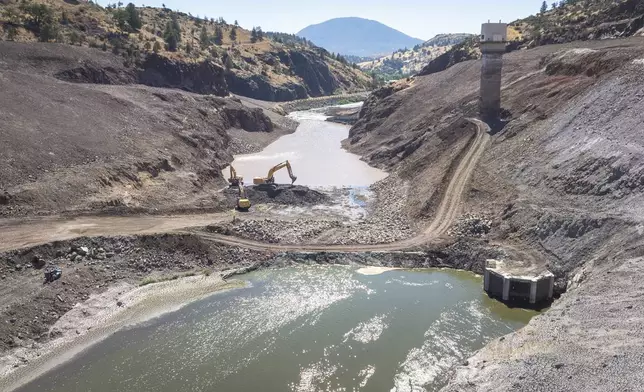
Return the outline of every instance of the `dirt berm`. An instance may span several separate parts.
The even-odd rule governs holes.
[[[294,131],[294,124],[285,124],[286,128],[276,126],[261,108],[245,106],[240,99],[198,95],[178,90],[157,88],[135,85],[118,57],[100,50],[53,44],[24,44],[0,41],[0,121],[1,125],[0,174],[0,216],[107,211],[113,213],[197,210],[225,208],[225,201],[214,194],[225,185],[220,171],[232,158],[231,130],[240,136],[251,133],[277,136],[257,138],[268,143],[281,134]],[[65,82],[57,78],[90,58],[97,69],[108,70],[106,77],[115,78],[116,85]]]
[[[247,197],[255,204],[262,204],[269,203],[293,206],[301,206],[321,204],[325,204],[330,202],[330,197],[326,194],[309,188],[305,186],[296,185],[274,184],[265,184],[245,187]],[[233,187],[225,190],[224,193],[229,201],[236,201],[238,197],[239,193],[238,189]]]
[[[495,342],[458,368],[446,391],[608,391],[641,390],[642,378],[644,307],[641,300],[644,289],[644,249],[642,238],[644,223],[644,110],[644,38],[633,38],[547,46],[507,54],[504,58],[503,93],[503,118],[476,168],[462,213],[486,217],[492,222],[488,240],[551,269],[556,275],[557,289],[569,291],[544,314],[535,318],[526,328]],[[454,158],[463,153],[474,131],[463,119],[476,114],[481,61],[467,61],[433,75],[422,76],[381,89],[369,97],[345,145],[373,165],[389,169],[415,185],[407,204],[408,213],[419,220],[433,215],[453,168]]]

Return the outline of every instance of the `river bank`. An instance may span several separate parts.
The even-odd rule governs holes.
[[[225,281],[220,273],[211,274],[196,274],[195,276],[187,276],[142,286],[124,282],[112,285],[105,292],[90,295],[84,302],[78,303],[51,327],[49,334],[56,337],[44,343],[34,343],[29,347],[21,347],[0,358],[0,390],[13,390],[25,384],[73,357],[89,347],[98,343],[122,328],[141,323],[164,314],[175,311],[188,304],[217,292],[242,287],[243,283],[239,281]]]

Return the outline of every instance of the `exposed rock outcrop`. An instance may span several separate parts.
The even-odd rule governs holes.
[[[71,82],[117,85],[132,84],[139,82],[135,70],[122,67],[103,66],[93,61],[87,60],[77,67],[60,71],[54,75],[59,79]]]
[[[209,61],[205,61],[198,63],[188,63],[174,60],[154,54],[149,54],[141,65],[142,70],[139,73],[139,81],[143,84],[156,87],[179,88],[188,91],[203,94],[212,94],[225,97],[228,93],[228,88],[224,74],[224,69],[214,63]]]
[[[333,94],[340,85],[337,79],[330,70],[328,65],[318,56],[313,56],[311,52],[291,50],[279,52],[278,55],[283,63],[289,65],[294,74],[300,77],[303,81],[309,95],[315,97]]]
[[[427,75],[443,71],[453,65],[461,62],[479,58],[480,56],[480,51],[476,48],[474,48],[475,38],[470,38],[454,46],[453,46],[451,50],[439,56],[433,60],[418,73],[418,76]]]
[[[236,69],[226,72],[226,80],[231,92],[247,97],[269,101],[276,101],[280,102],[330,95],[336,92],[343,85],[318,54],[305,50],[285,49],[277,52],[266,53],[257,59],[273,66],[279,63],[292,75],[297,77],[301,83],[291,81],[280,84],[273,82],[265,75],[247,72]],[[345,85],[350,85],[350,82],[346,81]]]
[[[227,72],[226,79],[231,92],[240,95],[251,98],[269,101],[287,101],[306,98],[308,97],[307,92],[305,87],[301,85],[293,83],[287,83],[283,85],[273,85],[264,75]]]

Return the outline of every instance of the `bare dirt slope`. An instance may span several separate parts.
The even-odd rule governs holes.
[[[229,150],[231,139],[226,131],[269,133],[274,131],[273,124],[260,108],[247,108],[237,99],[198,95],[175,90],[145,87],[140,85],[105,85],[70,83],[59,80],[54,76],[85,57],[127,80],[127,71],[120,66],[118,58],[97,50],[52,44],[24,44],[0,42],[0,132],[1,147],[0,157],[0,215],[17,215],[92,210],[141,211],[216,208],[218,204],[212,194],[225,185],[219,171],[233,158]]]
[[[589,280],[576,290],[574,285],[555,309],[536,319],[530,326],[480,354],[479,361],[461,370],[449,390],[636,390],[640,381],[634,372],[612,384],[618,371],[634,371],[642,349],[637,340],[631,340],[633,346],[617,345],[619,340],[640,334],[642,311],[621,303],[638,296],[642,285],[629,285],[622,277],[611,280],[610,275],[640,269],[642,247],[638,239],[644,219],[644,135],[641,131],[644,78],[644,40],[640,38],[546,46],[505,55],[503,100],[505,127],[496,131],[475,172],[463,211],[491,219],[490,241],[525,252],[547,263],[557,277],[557,290],[564,290],[583,268]],[[415,184],[417,197],[409,200],[409,213],[421,218],[437,207],[436,197],[451,172],[449,155],[462,148],[462,135],[470,131],[462,126],[463,117],[475,114],[481,61],[471,61],[458,64],[443,72],[417,78],[375,93],[368,101],[347,145],[354,151],[364,154],[369,162],[398,172]],[[623,362],[611,369],[611,363],[588,366],[611,350],[593,350],[595,338],[607,343]],[[617,335],[599,333],[612,327]],[[572,367],[570,372],[560,370],[568,364]],[[620,322],[610,324],[611,315]],[[577,307],[580,301],[589,305]]]
[[[551,254],[560,251],[562,244],[548,237],[559,235],[576,240],[596,229],[604,235],[608,234],[615,220],[641,220],[642,137],[636,126],[641,120],[641,59],[644,55],[641,37],[624,40],[546,46],[505,56],[503,105],[508,122],[504,129],[495,134],[474,175],[473,188],[469,194],[468,211],[496,217],[496,240],[522,239],[537,245],[536,249],[552,262],[574,260],[578,263],[589,249],[583,246],[566,249],[566,254]],[[377,91],[365,105],[360,121],[353,127],[347,145],[353,151],[364,155],[369,163],[397,171],[402,177],[413,181],[416,189],[409,203],[409,213],[422,219],[432,213],[451,171],[452,155],[462,151],[466,139],[461,136],[471,132],[462,118],[476,113],[481,61],[460,63],[441,73],[415,78],[409,83]]]

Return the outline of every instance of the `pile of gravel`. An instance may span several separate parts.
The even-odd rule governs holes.
[[[470,214],[465,214],[457,220],[449,231],[448,234],[455,237],[481,237],[487,235],[491,229],[492,221],[482,216]]]
[[[328,230],[340,227],[342,224],[337,221],[316,220],[308,219],[286,220],[262,219],[264,220],[241,220],[222,226],[209,226],[208,230],[221,234],[227,235],[231,235],[268,243],[276,243],[295,244],[309,242]]]
[[[413,222],[407,215],[405,210],[408,190],[408,185],[396,175],[391,175],[386,178],[374,184],[369,188],[375,193],[375,201],[369,203],[368,215],[365,220],[344,230],[333,242],[340,244],[372,244],[396,242],[413,236],[415,232]]]

